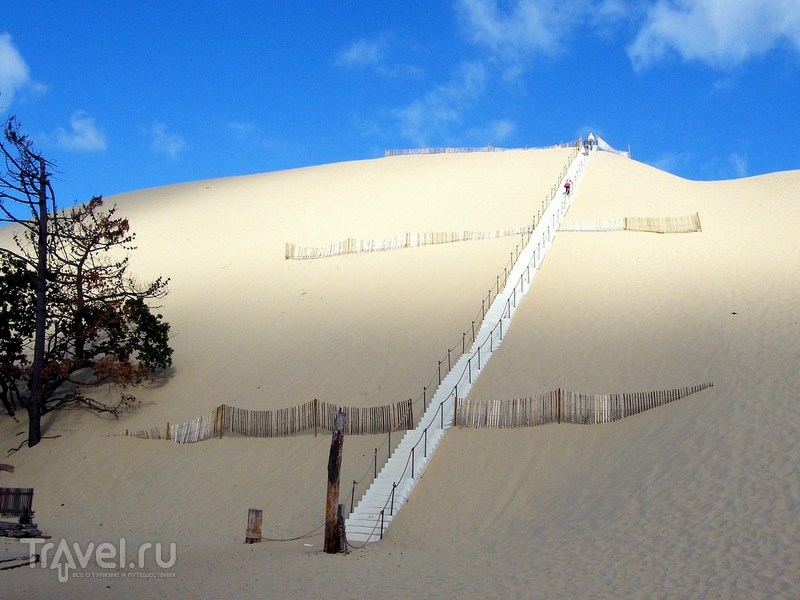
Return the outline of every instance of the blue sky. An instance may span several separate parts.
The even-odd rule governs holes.
[[[318,2],[299,0],[289,3],[240,1],[148,2],[0,0],[0,118],[15,114],[40,150],[59,165],[56,193],[61,204],[164,184],[382,156],[385,149],[427,146],[535,146],[570,140],[593,131],[621,150],[630,144],[634,158],[690,179],[720,179],[800,168],[800,1],[791,0],[459,0],[443,2]]]

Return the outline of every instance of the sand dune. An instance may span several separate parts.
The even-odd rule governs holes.
[[[294,542],[242,544],[247,507],[262,507],[267,537],[293,537],[322,523],[328,441],[325,436],[262,440],[227,437],[188,446],[105,436],[122,428],[151,427],[199,416],[223,401],[248,408],[279,408],[315,397],[351,405],[377,405],[419,395],[447,346],[455,343],[480,307],[480,300],[518,240],[510,238],[301,262],[283,260],[284,242],[317,245],[348,237],[373,238],[413,231],[514,228],[528,221],[566,160],[567,150],[399,157],[147,190],[114,198],[139,234],[132,267],[144,276],[169,275],[172,289],[161,310],[173,326],[174,373],[141,393],[143,406],[117,423],[72,411],[47,421],[47,433],[63,435],[11,456],[18,472],[2,475],[1,485],[35,486],[37,523],[55,538],[84,543],[127,539],[130,547],[157,541],[178,543],[178,558],[172,579],[76,579],[60,585],[54,571],[21,569],[2,574],[4,595],[54,594],[60,597],[339,597],[744,598],[793,597],[799,585],[800,425],[800,329],[797,302],[800,268],[798,171],[727,182],[689,182],[618,156],[600,153],[593,158],[567,219],[590,222],[622,216],[671,216],[701,212],[702,234],[560,233],[500,348],[471,392],[476,399],[525,397],[559,386],[589,393],[661,389],[713,380],[714,388],[653,411],[604,426],[555,425],[506,431],[452,429],[384,541],[345,557],[321,555],[321,535]],[[346,439],[343,482],[360,477],[381,437]],[[1,420],[0,439],[8,448],[24,426]]]

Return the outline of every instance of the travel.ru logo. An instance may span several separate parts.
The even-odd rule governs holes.
[[[92,541],[83,548],[76,542],[70,546],[64,538],[58,545],[43,538],[20,539],[21,543],[29,545],[30,568],[35,568],[37,560],[42,568],[58,569],[58,581],[67,582],[70,578],[70,571],[78,571],[72,577],[174,577],[175,573],[164,573],[140,572],[125,573],[125,568],[145,570],[146,558],[150,550],[154,549],[155,564],[162,569],[170,569],[176,562],[176,543],[169,543],[169,560],[164,560],[161,543],[143,543],[133,555],[139,560],[127,562],[126,539],[121,537],[117,546],[107,542],[96,545]],[[86,571],[92,556],[97,567],[101,569],[120,569],[114,573]]]

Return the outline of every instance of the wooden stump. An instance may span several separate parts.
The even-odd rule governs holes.
[[[260,543],[262,536],[261,532],[262,518],[262,510],[258,509],[250,508],[248,512],[248,518],[245,544],[251,544]]]

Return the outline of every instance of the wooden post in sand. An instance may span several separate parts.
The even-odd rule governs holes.
[[[561,388],[558,388],[557,393],[557,423],[560,424],[562,415],[562,392]]]
[[[248,512],[248,518],[245,543],[250,544],[260,543],[262,537],[261,533],[262,517],[262,510],[258,509],[250,508]]]
[[[326,512],[326,520],[324,542],[324,553],[339,553],[339,537],[337,533],[338,527],[337,510],[340,482],[340,474],[346,417],[344,411],[340,408],[337,413],[334,423],[328,467],[328,478]]]

